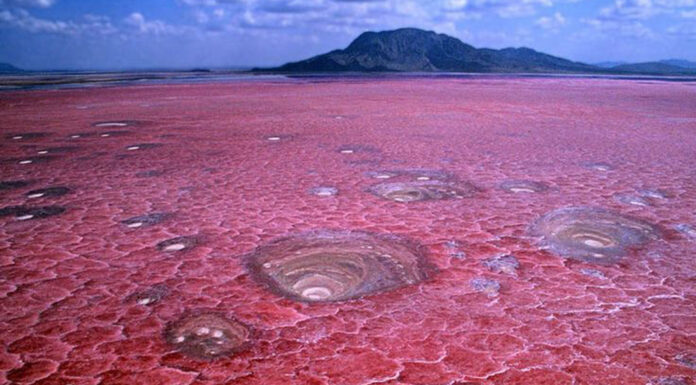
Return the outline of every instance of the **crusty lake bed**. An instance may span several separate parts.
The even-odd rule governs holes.
[[[696,82],[575,78],[413,78],[300,78],[192,84],[169,84],[0,92],[0,382],[16,384],[334,384],[351,385],[577,384],[694,385],[696,368]]]

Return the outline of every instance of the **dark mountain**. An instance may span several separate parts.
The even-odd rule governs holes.
[[[662,75],[683,75],[696,74],[696,68],[689,68],[665,63],[665,61],[659,62],[650,62],[629,64],[621,65],[610,68],[611,71],[617,73],[628,73],[632,74],[636,73]]]
[[[0,73],[4,74],[13,73],[17,73],[24,72],[23,70],[12,65],[8,63],[0,63]]]
[[[696,69],[696,62],[680,59],[669,59],[667,60],[661,60],[660,63],[666,64],[679,67],[692,69]]]
[[[450,36],[413,28],[405,28],[391,31],[363,33],[346,48],[342,50],[337,50],[305,60],[286,64],[280,67],[268,69],[256,69],[256,71],[291,72],[344,72],[348,71],[363,72],[391,71],[426,72],[592,72],[600,69],[583,63],[574,62],[535,51],[528,48],[478,49]]]

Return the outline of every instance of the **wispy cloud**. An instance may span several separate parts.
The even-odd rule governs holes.
[[[680,16],[683,18],[688,19],[696,19],[696,9],[693,10],[683,11],[680,12]]]
[[[302,14],[314,11],[320,11],[325,10],[331,5],[323,0],[267,0],[258,3],[255,9],[263,12],[276,13]]]
[[[557,30],[566,24],[566,18],[559,12],[555,12],[552,16],[548,16],[542,17],[536,20],[534,24],[541,28],[549,30]]]
[[[194,32],[193,27],[173,25],[160,20],[148,20],[142,13],[134,12],[124,19],[121,25],[115,25],[107,16],[87,14],[76,20],[52,20],[39,18],[32,15],[25,9],[0,10],[0,26],[10,27],[31,33],[39,33],[69,35],[79,35],[83,34],[100,35],[120,34],[121,38],[126,38],[129,33],[160,35],[173,35]]]
[[[134,12],[124,19],[124,24],[130,27],[137,32],[141,34],[166,35],[174,35],[188,33],[194,30],[192,27],[183,25],[184,26],[169,24],[161,20],[147,20],[143,14],[139,12]]]
[[[592,27],[596,30],[605,34],[617,34],[624,37],[647,39],[654,39],[656,36],[655,32],[650,28],[638,21],[623,21],[599,19],[581,19],[582,22]]]
[[[692,23],[681,23],[671,27],[666,31],[671,35],[680,38],[685,38],[689,40],[696,40],[696,24]]]
[[[14,6],[19,7],[34,7],[47,8],[52,6],[57,0],[0,0],[0,7],[4,6],[5,7],[10,7]]]
[[[612,5],[601,9],[599,18],[615,20],[645,20],[651,18],[660,14],[677,12],[682,9],[696,6],[696,0],[615,0]]]
[[[688,17],[692,12],[696,13],[693,8],[696,4],[696,0],[614,0],[613,4],[600,9],[597,17],[582,19],[583,23],[606,34],[618,34],[625,37],[645,39],[655,39],[659,38],[659,33],[645,24],[650,20],[661,15],[670,15],[674,17]],[[676,35],[678,30],[682,31],[686,28],[679,26],[672,26],[667,31],[669,35]]]
[[[13,27],[27,32],[69,35],[76,35],[84,33],[94,33],[102,35],[107,34],[112,34],[117,32],[117,28],[113,26],[109,19],[105,17],[88,14],[84,15],[79,21],[63,21],[42,19],[34,17],[30,13],[23,9],[9,10],[0,11],[0,26],[4,26]]]
[[[130,46],[132,60],[143,60],[143,47],[148,47],[148,56],[165,49],[179,49],[183,60],[197,61],[202,57],[220,64],[226,62],[277,63],[300,58],[344,46],[364,30],[378,31],[404,27],[415,27],[449,34],[473,45],[499,48],[523,45],[579,60],[603,60],[612,55],[625,55],[622,60],[648,56],[642,52],[665,52],[670,49],[677,50],[672,56],[692,52],[696,22],[696,0],[601,0],[593,1],[571,0],[166,0],[154,2],[119,2],[104,0],[85,3],[85,7],[73,7],[75,0],[0,0],[0,35],[0,46],[9,39],[18,36],[47,45],[55,41],[43,35],[61,35],[73,40],[75,47],[98,47],[100,43],[117,50]],[[78,12],[86,7],[94,14],[86,15]],[[15,55],[25,55],[26,50],[16,49]],[[569,40],[579,44],[562,44]],[[605,47],[603,53],[596,47]]]
[[[535,14],[539,6],[549,7],[553,5],[553,0],[520,0],[516,1],[504,0],[446,0],[442,2],[442,7],[445,11],[452,12],[466,12],[479,15],[485,13],[494,13],[501,17],[508,18],[528,16]]]

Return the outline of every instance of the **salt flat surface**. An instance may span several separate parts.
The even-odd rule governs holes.
[[[694,384],[696,360],[696,83],[586,79],[394,79],[306,81],[142,86],[0,93],[0,382],[23,384],[644,384],[666,385]]]

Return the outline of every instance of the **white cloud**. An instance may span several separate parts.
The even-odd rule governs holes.
[[[696,0],[615,0],[613,5],[601,9],[600,13],[600,17],[605,19],[624,20],[643,20],[648,19],[660,14],[675,12],[680,9],[696,6]]]
[[[501,17],[506,18],[521,17],[533,15],[539,6],[548,7],[553,5],[553,0],[518,0],[514,1],[510,0],[445,0],[440,3],[443,10],[449,12],[466,12],[474,14],[493,13]]]
[[[559,28],[566,24],[566,19],[560,12],[556,12],[554,15],[547,17],[541,17],[535,21],[535,25],[536,25],[544,29],[550,30],[554,30]]]
[[[606,19],[625,19],[629,20],[646,19],[653,16],[658,12],[658,8],[654,6],[652,0],[615,0],[615,3],[611,6],[602,8],[600,12],[600,17]]]
[[[124,19],[125,24],[135,29],[136,32],[143,34],[166,35],[172,35],[181,34],[192,31],[192,28],[187,26],[177,26],[169,24],[160,20],[147,20],[142,13],[134,12]]]
[[[206,12],[201,10],[195,10],[193,14],[196,21],[200,24],[204,24],[208,22],[209,18]]]
[[[688,7],[692,7],[696,6],[696,0],[655,0],[655,2],[658,6],[669,7],[667,8]]]
[[[623,21],[600,19],[594,18],[596,19],[581,19],[582,22],[605,34],[609,33],[631,38],[653,39],[657,36],[650,28],[638,21]]]
[[[110,20],[106,17],[87,14],[83,16],[83,20],[75,21],[48,20],[35,17],[25,10],[21,9],[17,10],[8,10],[0,11],[0,25],[10,26],[27,32],[36,33],[43,33],[69,35],[76,35],[85,33],[102,35],[115,33],[118,30],[111,24]]]
[[[507,34],[512,36],[483,39],[484,31],[474,33],[466,28],[462,20],[479,19],[492,15],[509,18],[533,15],[541,9],[553,6],[557,2],[571,2],[576,0],[385,0],[226,0],[187,0],[178,0],[193,7],[193,19],[199,22],[198,27],[208,32],[223,33],[262,38],[283,39],[306,38],[309,44],[315,39],[327,42],[328,36],[334,41],[348,42],[364,30],[385,30],[409,26],[445,33],[475,44],[486,43],[498,46],[515,43],[533,44],[532,38],[518,36],[519,30]],[[557,27],[566,22],[564,16],[551,13],[551,22]],[[195,11],[205,11],[204,17]]]
[[[47,8],[52,6],[57,0],[0,0],[0,6],[7,6],[30,7],[34,7]]]
[[[612,5],[601,9],[597,18],[583,19],[584,23],[605,34],[614,34],[625,37],[647,39],[657,39],[659,35],[645,24],[656,16],[665,15],[676,17],[688,18],[692,16],[696,17],[696,10],[691,9],[696,5],[696,0],[615,0]],[[676,26],[668,29],[667,33],[673,35],[679,35],[678,31],[683,31],[685,27]]]
[[[679,24],[668,28],[667,33],[676,37],[681,38],[685,38],[691,40],[696,40],[696,24],[692,23],[687,24]]]
[[[191,6],[213,6],[217,4],[216,0],[178,0],[182,3]]]
[[[65,34],[72,34],[77,32],[77,27],[73,23],[60,21],[52,21],[40,19],[33,17],[26,10],[12,11],[5,10],[5,11],[0,12],[0,25],[12,26],[33,33],[43,32]]]
[[[534,15],[539,7],[550,7],[556,2],[552,0],[391,0],[178,0],[180,3],[198,8],[213,7],[228,10],[232,7],[234,13],[242,17],[247,11],[261,19],[265,18],[265,14],[307,15],[319,12],[323,12],[328,15],[335,15],[347,18],[364,16],[369,17],[403,17],[417,22],[411,25],[419,25],[418,21],[425,22],[446,19],[451,21],[472,18],[479,18],[487,14],[493,14],[508,18]],[[289,20],[285,19],[278,25],[284,25]],[[556,0],[562,2],[571,2],[577,0]],[[366,15],[365,10],[369,10],[373,12]],[[333,23],[327,18],[327,23]]]

